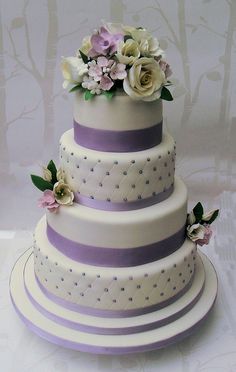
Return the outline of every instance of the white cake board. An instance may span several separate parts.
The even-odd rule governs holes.
[[[202,270],[200,270],[191,287],[188,292],[175,303],[153,313],[129,319],[124,318],[124,324],[133,326],[134,323],[144,323],[153,322],[161,316],[167,315],[188,303],[193,296],[198,294],[198,300],[189,311],[178,319],[156,329],[124,335],[96,334],[78,330],[51,320],[47,311],[55,313],[61,310],[62,317],[69,319],[74,317],[80,319],[80,323],[95,325],[97,319],[86,315],[81,318],[76,314],[64,308],[57,309],[58,305],[52,304],[50,300],[44,298],[35,285],[32,275],[34,271],[32,256],[32,249],[29,249],[20,257],[13,268],[10,280],[10,292],[13,304],[18,314],[25,324],[34,332],[43,338],[58,345],[76,350],[99,354],[124,354],[147,351],[162,348],[174,343],[193,333],[205,319],[213,306],[217,295],[217,277],[213,266],[206,256],[199,252],[205,272],[205,284],[199,296],[199,284],[202,279]],[[37,308],[29,297],[30,290],[32,296],[45,310],[45,314]],[[109,327],[109,320],[98,318],[97,322],[104,325],[105,327]],[[116,320],[112,319],[112,324],[116,324]],[[30,285],[30,277],[32,280],[32,285]],[[122,325],[122,319],[119,320]]]

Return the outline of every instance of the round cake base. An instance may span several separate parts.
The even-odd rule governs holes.
[[[79,314],[55,304],[42,293],[35,280],[32,249],[29,249],[20,257],[13,268],[10,280],[10,293],[13,304],[18,314],[25,324],[34,332],[48,341],[70,349],[99,354],[124,354],[148,351],[165,347],[176,342],[193,333],[203,322],[214,305],[217,293],[217,277],[213,266],[207,257],[201,253],[199,253],[195,276],[191,287],[183,296],[174,303],[160,310],[137,317],[114,319],[100,318]]]

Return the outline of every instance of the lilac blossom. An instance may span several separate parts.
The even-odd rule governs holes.
[[[111,34],[105,27],[101,27],[98,33],[91,36],[91,43],[92,47],[90,50],[88,55],[91,57],[96,57],[100,55],[101,55],[105,56],[114,54],[117,50],[117,46],[119,41],[123,40],[123,35],[121,34]]]

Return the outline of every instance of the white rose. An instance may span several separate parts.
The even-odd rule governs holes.
[[[138,43],[140,52],[142,56],[151,57],[159,57],[164,56],[164,51],[160,48],[158,40],[151,35],[147,30],[143,29],[133,29],[135,30],[131,31],[131,35],[136,42]]]
[[[206,231],[206,227],[198,223],[196,224],[191,225],[193,226],[187,226],[187,236],[194,242],[200,239],[203,239],[205,235]]]
[[[206,222],[210,221],[210,220],[214,214],[217,210],[214,210],[207,212],[203,214],[202,219],[202,220]]]
[[[162,87],[166,80],[164,72],[161,69],[158,63],[153,58],[149,58],[143,57],[136,60],[128,72],[128,74],[123,83],[123,87],[126,93],[132,98],[138,100],[153,101],[160,98],[161,92]]]
[[[51,182],[52,178],[52,174],[50,170],[43,166],[42,168],[43,172],[43,176],[44,180],[49,181],[47,182]]]
[[[64,176],[63,172],[61,168],[59,168],[56,175],[58,182],[60,180],[64,180]]]
[[[82,45],[80,49],[85,55],[88,55],[89,50],[92,48],[91,39],[91,37],[89,36],[85,36],[87,37],[84,37],[82,41]],[[77,56],[80,57],[80,53],[78,49],[77,54]]]
[[[193,225],[196,221],[196,218],[193,212],[194,211],[191,211],[188,216],[187,221],[187,222],[189,225]]]
[[[63,88],[67,89],[68,88],[69,89],[74,85],[81,83],[83,79],[83,76],[87,73],[88,69],[87,63],[86,65],[81,58],[75,57],[66,57],[68,58],[63,57],[61,64],[62,73],[65,80],[64,80],[63,84]]]
[[[70,190],[69,185],[65,184],[63,180],[59,180],[58,182],[54,184],[53,191],[55,198],[58,204],[65,205],[71,205],[73,204],[74,196],[73,192]]]
[[[132,39],[127,39],[125,42],[121,41],[118,45],[116,56],[119,62],[128,65],[132,65],[136,59],[137,60],[139,58],[140,54],[138,43]]]

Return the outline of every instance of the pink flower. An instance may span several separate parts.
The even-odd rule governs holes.
[[[164,60],[160,60],[159,64],[161,69],[165,74],[165,76],[167,79],[170,75],[171,77],[172,71],[170,68],[170,65],[165,61]]]
[[[123,39],[123,35],[121,34],[113,34],[109,33],[107,29],[105,27],[101,27],[98,33],[91,36],[91,43],[92,47],[89,52],[89,56],[91,57],[95,57],[101,55],[105,55],[103,56],[114,54],[117,50],[117,45],[119,41]]]
[[[100,88],[105,91],[106,91],[110,90],[113,85],[114,85],[114,83],[107,75],[103,75],[101,78],[100,83]]]
[[[205,229],[204,231],[204,235],[202,239],[199,239],[195,241],[196,243],[197,244],[201,246],[209,244],[210,239],[212,235],[212,230],[209,224],[205,224],[203,225]]]
[[[99,81],[100,81],[102,74],[103,74],[102,69],[97,63],[96,65],[96,61],[89,62],[89,66],[88,75],[94,79],[92,80]]]
[[[111,67],[110,72],[110,76],[113,80],[118,79],[122,80],[123,79],[127,76],[127,73],[125,69],[126,69],[126,65],[121,63],[118,63],[114,62],[114,63]]]
[[[49,190],[45,190],[42,197],[40,198],[38,202],[38,206],[42,208],[46,208],[51,212],[56,212],[59,206],[60,205],[56,202],[55,197],[53,191]]]

